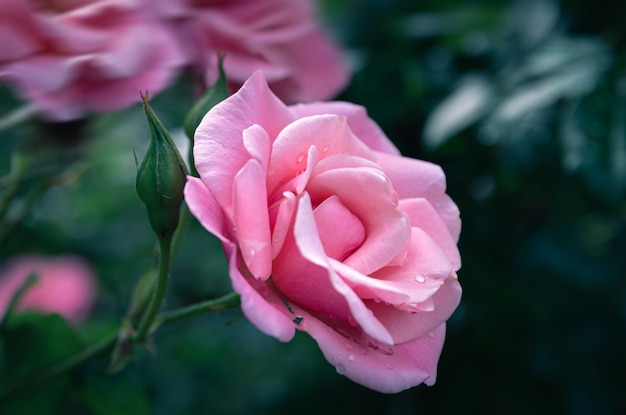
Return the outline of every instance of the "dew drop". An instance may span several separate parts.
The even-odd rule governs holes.
[[[350,362],[354,362],[356,359],[355,355],[354,354],[350,354],[348,357],[348,359]]]
[[[386,368],[392,370],[393,368],[394,367],[390,364],[386,364]]]
[[[348,350],[352,350],[353,348],[351,344],[347,342],[346,344],[345,342],[346,349]]]
[[[423,274],[419,273],[415,275],[415,281],[419,283],[424,283],[425,281],[425,276]]]
[[[254,248],[250,248],[248,252],[250,257],[251,257],[251,258],[255,256],[256,252]]]
[[[337,364],[336,369],[337,373],[343,375],[345,372],[345,368],[343,364]]]
[[[302,154],[300,154],[297,159],[297,163],[301,163],[304,159],[304,155]]]
[[[351,326],[355,327],[359,326],[358,325],[357,321],[351,316],[348,316],[348,322]]]
[[[322,149],[322,152],[328,152],[329,148],[328,146],[324,146]]]
[[[432,331],[428,333],[428,337],[430,338],[434,338],[435,336],[434,331],[433,333]]]

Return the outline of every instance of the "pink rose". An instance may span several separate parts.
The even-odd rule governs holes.
[[[72,256],[45,257],[37,255],[22,255],[11,259],[0,268],[0,319],[4,314],[14,293],[29,275],[35,274],[39,281],[25,293],[17,305],[17,310],[37,310],[42,312],[57,313],[61,315],[73,324],[78,324],[86,318],[95,300],[96,290],[96,281],[91,268],[86,262],[78,257]]]
[[[337,48],[315,21],[315,12],[311,0],[224,0],[220,1],[158,0],[156,8],[158,14],[171,22],[179,36],[181,47],[186,49],[189,60],[196,69],[204,73],[208,84],[212,84],[217,78],[218,53],[225,53],[224,68],[232,87],[237,90],[255,70],[263,70],[273,91],[287,102],[302,102],[327,99],[338,93],[347,83],[349,76],[348,71]]]
[[[271,93],[261,73],[255,73],[240,90],[207,113],[196,131],[194,153],[200,178],[189,177],[185,190],[186,202],[200,223],[221,240],[229,262],[232,285],[241,296],[243,313],[260,330],[283,341],[290,341],[297,329],[310,333],[336,371],[363,385],[382,392],[394,393],[423,382],[429,385],[435,383],[437,362],[444,342],[445,323],[460,301],[461,291],[455,271],[461,267],[456,243],[461,229],[458,208],[445,193],[445,177],[438,165],[403,157],[361,107],[340,101],[286,106]]]
[[[140,90],[149,90],[153,95],[168,86],[176,69],[185,62],[172,34],[145,9],[151,5],[141,0],[97,0],[49,1],[0,0],[0,76],[16,86],[19,92],[50,119],[67,120],[80,117],[86,112],[118,110],[138,101]]]

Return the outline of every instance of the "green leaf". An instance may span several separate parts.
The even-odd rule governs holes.
[[[471,76],[461,82],[454,92],[436,107],[427,120],[424,133],[424,143],[430,148],[436,148],[442,145],[453,136],[465,128],[471,125],[484,116],[491,107],[494,97],[492,88],[483,76]]]
[[[80,350],[82,345],[78,337],[64,319],[58,315],[43,315],[35,313],[22,313],[10,317],[3,327],[3,347],[4,361],[2,366],[3,370],[0,379],[0,413],[39,414],[48,414],[62,397],[67,385],[67,377],[60,376],[53,382],[43,384],[37,384],[39,375],[54,365],[62,361]]]

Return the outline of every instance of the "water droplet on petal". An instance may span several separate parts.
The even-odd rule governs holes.
[[[390,364],[386,364],[386,368],[391,370],[392,368],[393,370],[393,366]]]
[[[415,281],[419,283],[424,283],[425,281],[425,276],[423,274],[419,273],[415,275]]]
[[[351,316],[348,316],[348,322],[351,326],[356,327],[358,326],[358,324],[355,319]]]
[[[338,364],[337,363],[336,368],[337,373],[343,375],[345,372],[345,368],[343,364]]]
[[[351,350],[353,349],[352,345],[349,342],[345,343],[345,345],[347,350]]]
[[[432,331],[428,333],[428,337],[430,338],[434,338],[435,336],[434,331],[433,333]]]
[[[301,163],[304,159],[304,154],[300,154],[297,159],[297,163]]]
[[[348,360],[351,362],[354,362],[356,359],[355,355],[351,354],[348,356]]]
[[[329,148],[328,146],[324,146],[322,149],[322,152],[328,152]]]

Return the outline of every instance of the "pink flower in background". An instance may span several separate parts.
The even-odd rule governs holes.
[[[157,14],[171,22],[179,36],[181,47],[185,49],[191,64],[205,74],[207,84],[212,84],[217,78],[218,53],[225,53],[224,69],[232,87],[237,90],[255,70],[263,70],[272,90],[286,102],[304,102],[328,99],[335,95],[347,84],[349,73],[338,49],[328,36],[321,29],[315,19],[315,12],[311,0],[157,0]]]
[[[37,255],[24,255],[13,257],[0,267],[0,316],[4,315],[14,293],[29,275],[34,274],[38,277],[39,281],[26,292],[17,305],[17,310],[37,310],[43,312],[60,314],[72,324],[78,324],[86,318],[95,300],[96,290],[96,280],[90,266],[79,257],[69,256],[46,257]]]
[[[189,177],[185,190],[186,201],[199,222],[221,240],[229,262],[232,285],[241,296],[243,312],[258,329],[283,341],[290,341],[297,329],[307,332],[316,340],[327,360],[341,373],[364,386],[383,392],[394,393],[421,383],[433,384],[445,334],[445,323],[459,303],[462,292],[455,273],[460,267],[460,256],[456,245],[461,226],[457,207],[445,192],[445,177],[440,167],[427,162],[403,157],[361,107],[341,101],[285,106],[269,89],[261,73],[257,71],[239,91],[209,111],[196,131],[194,153],[200,178]]]
[[[184,58],[171,33],[146,10],[151,1],[135,0],[78,0],[68,1],[52,0],[38,1],[16,0],[0,0],[0,77],[15,85],[19,93],[29,100],[47,117],[56,120],[68,120],[83,116],[86,112],[119,110],[139,101],[139,90],[148,90],[154,95],[169,85],[177,68],[184,64]]]

